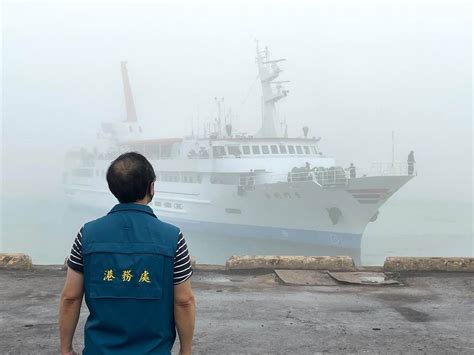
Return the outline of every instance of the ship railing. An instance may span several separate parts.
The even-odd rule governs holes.
[[[356,168],[352,173],[350,168],[344,169],[341,167],[337,167],[313,169],[305,171],[292,172],[276,174],[268,174],[270,173],[258,174],[250,173],[239,178],[239,186],[249,189],[253,189],[255,185],[268,184],[280,182],[297,182],[312,181],[323,187],[335,187],[347,185],[349,180],[354,177],[399,176],[416,175],[414,165],[410,167],[408,163],[373,163],[369,168],[362,171]]]
[[[335,169],[329,168],[331,169],[317,171],[313,173],[314,175],[314,181],[320,185],[324,187],[331,187],[344,186],[348,184],[348,175],[346,171],[345,172],[343,168]]]
[[[240,176],[239,181],[239,186],[253,186],[255,185],[257,180],[255,175],[250,175],[246,176]]]
[[[268,184],[280,182],[297,182],[312,181],[321,186],[338,186],[347,184],[347,177],[343,170],[330,170],[326,171],[318,171],[290,172],[286,174],[261,174],[257,175],[240,177],[239,182],[239,186],[245,187],[247,189],[252,186],[264,184]]]
[[[379,162],[375,163],[372,163],[367,173],[360,176],[399,176],[416,175],[415,164],[409,164],[404,162],[388,163]]]

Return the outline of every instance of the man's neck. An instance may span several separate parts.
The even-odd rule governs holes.
[[[149,201],[148,197],[143,198],[145,199],[138,200],[135,202],[134,202],[135,204],[148,205]]]

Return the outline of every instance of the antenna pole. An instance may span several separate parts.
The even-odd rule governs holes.
[[[393,130],[392,132],[392,170],[394,169],[395,163],[395,134]]]
[[[222,109],[221,105],[222,105],[224,101],[224,97],[220,98],[215,97],[215,99],[217,106],[217,126],[216,128],[218,137],[219,136],[221,136],[221,127],[222,113]]]
[[[197,107],[197,139],[199,139],[199,135],[200,123],[200,119],[199,104]]]

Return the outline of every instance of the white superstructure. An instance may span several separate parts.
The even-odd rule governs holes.
[[[277,134],[275,126],[276,113],[275,103],[289,94],[282,85],[287,81],[276,81],[281,72],[278,63],[284,60],[270,60],[267,48],[261,52],[257,46],[257,61],[262,90],[262,128],[253,136],[235,134],[230,123],[223,122],[219,111],[214,130],[203,137],[155,139],[142,139],[143,131],[137,119],[125,62],[121,62],[127,115],[125,122],[103,124],[101,135],[96,147],[68,153],[68,165],[65,175],[65,192],[72,202],[92,206],[109,207],[116,202],[106,186],[105,173],[109,164],[120,152],[137,151],[145,155],[154,165],[157,177],[155,196],[151,206],[160,218],[176,224],[190,234],[194,230],[217,232],[227,236],[247,236],[257,238],[296,240],[321,245],[327,255],[328,247],[338,254],[349,254],[359,260],[361,238],[366,225],[377,218],[379,207],[414,175],[408,175],[406,164],[373,164],[371,169],[352,178],[351,171],[338,167],[333,158],[320,153],[318,143],[320,139],[307,137],[309,128],[303,127],[303,138],[288,138],[286,128],[281,136]]]

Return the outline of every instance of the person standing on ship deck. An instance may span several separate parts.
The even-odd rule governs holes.
[[[349,169],[348,167],[347,170],[349,170],[349,174],[350,178],[356,178],[356,168],[353,163],[350,163]]]
[[[409,154],[407,159],[408,169],[408,175],[413,175],[414,171],[415,158],[414,157],[414,152],[412,149]]]
[[[179,228],[159,220],[148,205],[153,200],[155,174],[152,166],[145,157],[137,153],[125,153],[113,161],[107,172],[108,187],[119,202],[106,216],[85,224],[80,230],[75,240],[67,262],[68,270],[59,308],[60,348],[61,354],[76,354],[72,347],[73,336],[78,322],[83,294],[90,313],[85,325],[83,354],[170,354],[175,340],[177,330],[181,346],[180,355],[190,355],[195,321],[195,302],[190,281],[193,272],[186,242]]]

